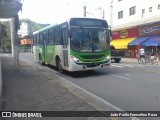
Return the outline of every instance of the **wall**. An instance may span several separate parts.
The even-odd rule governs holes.
[[[130,23],[137,24],[135,23],[140,24],[142,24],[147,22],[148,20],[153,19],[152,21],[156,20],[154,18],[158,18],[157,20],[160,20],[160,15],[159,17],[160,11],[160,9],[158,9],[158,5],[160,5],[160,4],[159,0],[144,0],[146,1],[142,0],[123,0],[119,2],[117,1],[119,0],[113,0],[113,21],[112,19],[113,25],[113,29],[114,27],[124,24],[131,25],[133,25],[128,23]],[[129,8],[135,6],[136,6],[136,13],[135,15],[131,15],[130,17],[129,12]],[[118,12],[123,10],[123,17],[122,19],[118,19]],[[142,9],[145,9],[145,11],[142,18]],[[152,12],[149,12],[149,7],[152,7]]]

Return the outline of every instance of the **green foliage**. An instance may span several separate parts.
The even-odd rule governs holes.
[[[8,21],[6,22],[1,22],[0,25],[0,34],[1,32],[0,37],[1,47],[4,52],[9,51],[11,51],[11,45],[10,32],[10,28],[9,30],[10,26],[9,28],[9,22]]]
[[[4,44],[2,44],[2,47],[3,51],[10,51],[11,49],[11,41],[9,37],[6,37]]]
[[[0,43],[1,47],[4,52],[9,51],[11,51],[11,36],[10,27],[10,23],[9,21],[1,22],[0,20]],[[34,32],[49,25],[50,24],[43,24],[37,23],[28,19],[24,19],[20,20],[20,23],[23,22],[29,23],[30,27],[31,25],[32,32]],[[20,43],[20,41],[22,38],[21,36],[17,36],[18,43]],[[28,36],[24,36],[23,38],[29,38],[33,37],[30,35],[26,35]]]

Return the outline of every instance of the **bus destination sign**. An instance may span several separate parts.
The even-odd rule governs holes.
[[[82,19],[74,18],[73,20],[72,18],[70,22],[71,26],[75,26],[88,27],[107,27],[107,22],[103,20],[100,20],[96,19],[98,20],[93,19],[95,20],[87,18],[85,19],[86,18]]]

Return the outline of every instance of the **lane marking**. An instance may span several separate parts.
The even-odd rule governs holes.
[[[119,64],[118,62],[118,66],[119,65],[130,67],[134,67],[134,66],[126,64]]]
[[[153,73],[160,73],[157,69],[157,71],[151,70],[145,70],[146,72]]]
[[[127,78],[122,76],[116,75],[111,75],[117,77],[128,80],[132,80],[129,78]]]
[[[122,68],[125,68],[123,66],[119,66],[117,65],[111,64],[111,66]]]

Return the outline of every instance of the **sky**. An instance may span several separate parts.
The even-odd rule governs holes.
[[[101,14],[103,9],[104,10],[106,14],[108,10],[109,12],[109,1],[111,0],[24,0],[23,3],[22,11],[19,12],[19,15],[20,19],[29,19],[34,21],[38,23],[49,24],[60,23],[66,21],[68,18],[73,17],[83,17],[83,7],[86,6],[87,13],[87,17],[99,18],[101,17],[100,12]],[[107,15],[105,15],[105,20],[106,18],[109,22],[109,14]],[[99,9],[101,6],[102,10]]]

